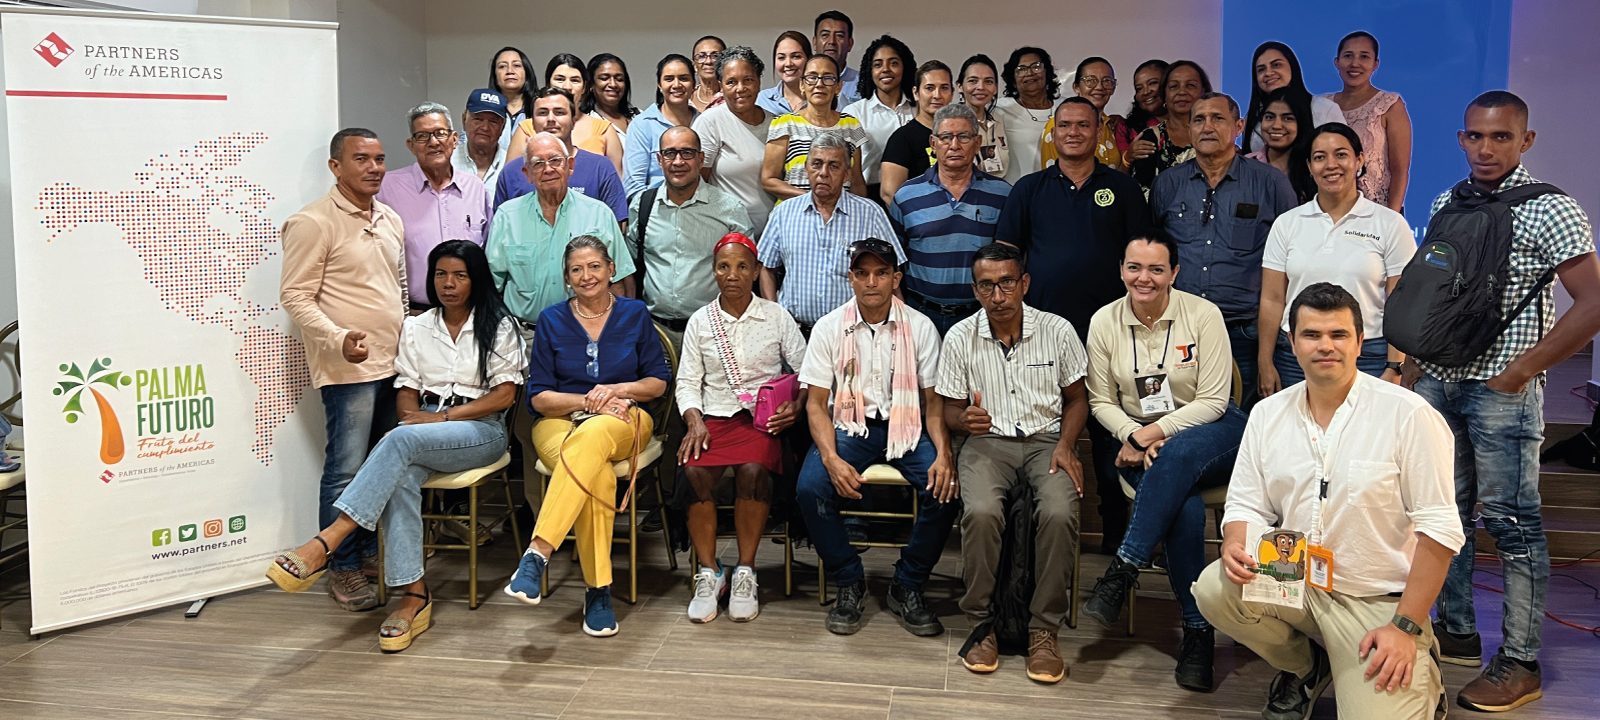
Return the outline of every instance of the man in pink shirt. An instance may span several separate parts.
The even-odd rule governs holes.
[[[469,172],[456,173],[452,161],[458,140],[448,108],[438,103],[424,102],[408,111],[410,132],[406,145],[416,159],[416,163],[387,174],[375,199],[397,212],[405,230],[404,244],[411,310],[417,312],[427,309],[427,260],[432,249],[447,240],[460,239],[484,246],[490,217],[490,204],[482,181]]]
[[[326,527],[340,514],[332,505],[360,467],[373,443],[395,425],[394,366],[407,299],[403,225],[395,210],[375,200],[385,174],[385,154],[373,131],[350,127],[333,135],[328,165],[336,180],[334,187],[285,221],[281,233],[284,255],[280,288],[280,303],[302,333],[313,383],[321,393],[326,415],[327,445],[319,502],[319,526]],[[345,610],[368,611],[378,605],[377,595],[363,572],[363,560],[376,557],[375,536],[365,532],[342,544],[329,562],[329,593]]]

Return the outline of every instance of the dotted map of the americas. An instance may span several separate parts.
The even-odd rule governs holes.
[[[136,189],[117,191],[85,190],[63,182],[50,185],[40,193],[37,209],[53,241],[85,224],[105,223],[114,226],[142,261],[144,279],[156,289],[164,306],[195,323],[226,328],[241,341],[235,360],[256,387],[253,453],[262,464],[271,466],[273,438],[311,383],[302,341],[270,324],[278,305],[264,307],[240,294],[249,272],[280,251],[276,223],[265,213],[273,197],[266,189],[233,173],[245,156],[267,140],[265,133],[233,133],[197,143],[191,148],[157,156],[135,175]],[[218,226],[217,219],[230,219],[233,233]]]

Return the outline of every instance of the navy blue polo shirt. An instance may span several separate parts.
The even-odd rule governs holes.
[[[1255,322],[1258,313],[1263,252],[1268,234],[1276,218],[1299,204],[1288,176],[1267,164],[1237,154],[1223,179],[1212,190],[1196,160],[1187,161],[1160,174],[1153,185],[1150,202],[1155,223],[1179,246],[1180,271],[1173,286],[1204,298],[1217,305],[1228,323]]]
[[[1087,181],[1079,188],[1061,172],[1057,164],[1019,179],[1007,199],[996,230],[996,239],[1016,245],[1026,253],[1026,268],[1032,279],[1025,303],[1068,319],[1081,340],[1085,338],[1094,312],[1125,294],[1119,268],[1128,237],[1152,232],[1149,210],[1140,185],[1131,177],[1097,162]]]

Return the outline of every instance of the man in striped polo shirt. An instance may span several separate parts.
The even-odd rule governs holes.
[[[977,170],[974,161],[982,139],[975,114],[964,104],[951,104],[934,113],[931,146],[936,161],[933,167],[900,187],[888,209],[890,220],[901,240],[909,263],[905,278],[904,299],[929,317],[942,335],[980,308],[971,291],[973,255],[979,248],[994,241],[996,225],[1011,188],[1007,182]]]
[[[1068,671],[1057,646],[1057,633],[1070,606],[1074,550],[1079,541],[1078,520],[1084,474],[1074,446],[1089,416],[1085,385],[1087,354],[1073,327],[1062,317],[1023,304],[1030,282],[1020,249],[999,242],[978,249],[971,264],[973,292],[984,310],[956,324],[944,339],[936,392],[944,398],[945,427],[969,436],[959,455],[957,473],[963,505],[961,521],[963,579],[967,587],[959,606],[976,627],[992,619],[991,606],[1001,554],[1005,495],[1019,479],[1030,484],[1036,500],[1033,573],[1036,585],[1030,605],[1027,675],[1036,682],[1058,683]],[[997,637],[991,625],[986,635],[962,650],[963,665],[975,673],[993,672],[999,665]]]

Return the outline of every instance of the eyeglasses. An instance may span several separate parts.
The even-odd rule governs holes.
[[[996,282],[987,280],[975,282],[974,287],[979,294],[986,297],[993,295],[997,288],[1007,294],[1013,293],[1019,284],[1019,279],[1014,277],[1006,277]]]
[[[696,62],[715,60],[719,57],[720,53],[716,52],[702,52],[698,53],[695,53],[693,57]]]
[[[525,164],[528,169],[534,172],[540,172],[548,165],[556,169],[562,168],[567,160],[567,157],[557,156],[546,158],[536,158],[528,159]]]
[[[453,135],[454,131],[450,129],[439,129],[432,131],[418,131],[411,134],[409,138],[412,142],[421,144],[426,143],[431,139],[443,142]]]
[[[589,360],[585,367],[586,372],[592,379],[599,379],[598,346],[597,342],[590,340],[586,346],[586,354]]]
[[[839,81],[839,77],[835,75],[804,75],[801,80],[806,84],[811,85],[820,85],[825,87],[829,87],[835,85]]]
[[[967,132],[954,133],[946,132],[935,134],[931,136],[942,144],[948,145],[957,142],[964,144],[972,142],[978,138],[977,133]]]
[[[852,242],[848,247],[848,251],[851,255],[859,251],[869,251],[894,257],[896,256],[894,246],[882,239],[869,237],[864,239]]]
[[[1108,89],[1114,89],[1117,84],[1117,80],[1112,77],[1103,78],[1092,76],[1086,76],[1078,79],[1079,84],[1088,89],[1095,89],[1103,86]]]
[[[1201,219],[1202,225],[1208,224],[1215,216],[1215,188],[1208,188],[1203,200]]]
[[[661,160],[670,162],[681,158],[686,161],[692,160],[699,156],[703,151],[690,148],[663,148],[657,152]]]
[[[1043,61],[1038,61],[1028,64],[1020,65],[1015,69],[1018,76],[1043,72],[1044,66]]]

